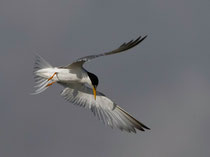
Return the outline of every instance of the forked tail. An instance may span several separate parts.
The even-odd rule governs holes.
[[[38,55],[35,56],[34,72],[33,70],[35,83],[36,85],[34,86],[36,90],[35,91],[35,92],[31,94],[38,94],[44,91],[48,88],[47,84],[50,83],[51,79],[49,82],[49,80],[38,75],[37,76],[37,71],[41,70],[39,69],[52,68],[52,66],[40,56]]]

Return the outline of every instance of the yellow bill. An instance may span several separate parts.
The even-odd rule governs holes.
[[[95,101],[96,99],[96,89],[93,85],[93,91]]]

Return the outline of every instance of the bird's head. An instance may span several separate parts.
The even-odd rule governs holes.
[[[89,85],[91,85],[93,89],[94,98],[96,101],[96,90],[99,82],[98,78],[95,74],[88,72],[87,73],[91,82],[91,84]]]

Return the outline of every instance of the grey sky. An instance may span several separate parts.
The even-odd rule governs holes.
[[[78,157],[84,156],[89,157],[97,156],[104,157],[110,156],[121,157],[178,157],[206,157],[210,155],[210,133],[210,69],[210,55],[209,51],[210,31],[210,2],[206,0],[131,0],[127,1],[121,0],[108,0],[104,1],[98,0],[38,0],[34,1],[22,0],[0,0],[0,69],[1,73],[0,82],[0,157],[67,157],[71,156]],[[42,94],[34,96],[29,95],[33,90],[33,71],[34,56],[37,52],[54,66],[66,65],[79,57],[91,54],[95,54],[114,49],[124,42],[138,37],[140,35],[148,35],[147,39],[127,53],[99,58],[85,65],[88,70],[96,74],[100,80],[99,89],[135,117],[150,127],[151,131],[141,132],[131,134],[106,127],[93,116],[91,112],[68,103],[59,95],[62,88],[58,85],[54,85]]]

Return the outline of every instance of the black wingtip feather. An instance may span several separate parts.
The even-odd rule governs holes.
[[[146,35],[142,38],[141,38],[140,42],[144,40],[146,38],[147,38],[148,35]]]
[[[137,120],[132,116],[124,110],[118,106],[117,107],[117,108],[127,115],[129,117],[128,120],[132,121],[130,122],[134,121],[136,123],[133,123],[136,129],[140,130],[141,131],[145,131],[145,129],[150,130],[150,128],[146,126]]]

